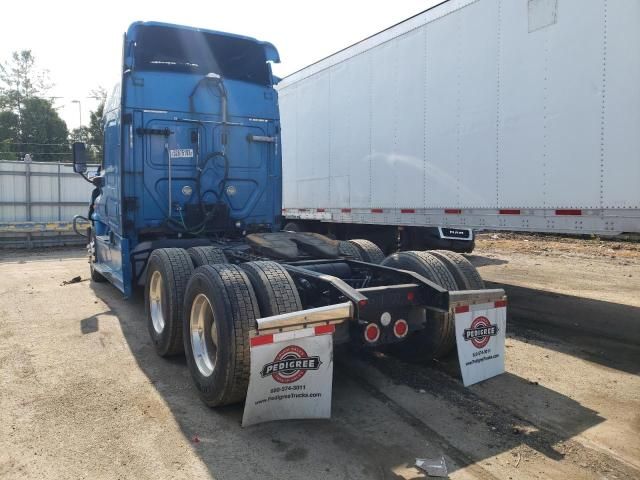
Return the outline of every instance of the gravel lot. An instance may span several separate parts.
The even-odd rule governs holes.
[[[112,286],[87,282],[88,268],[82,249],[35,252],[0,252],[0,478],[66,479],[265,478],[413,479],[425,477],[411,466],[416,457],[446,456],[451,478],[640,478],[640,249],[638,244],[502,234],[481,236],[471,258],[486,280],[505,286],[510,296],[507,347],[507,373],[467,389],[460,384],[455,357],[429,365],[410,365],[381,354],[337,353],[332,421],[292,421],[240,428],[242,405],[211,410],[200,404],[183,359],[165,360],[155,355],[144,324],[144,309],[139,296],[126,302]],[[61,285],[79,274],[83,282]]]

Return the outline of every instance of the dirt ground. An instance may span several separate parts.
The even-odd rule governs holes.
[[[510,296],[506,374],[465,389],[459,379],[455,356],[429,365],[411,365],[381,354],[337,353],[333,393],[333,418],[329,421],[291,421],[241,428],[242,405],[213,410],[199,402],[183,359],[165,360],[156,356],[146,330],[141,298],[125,301],[112,286],[87,282],[88,267],[82,250],[50,250],[42,252],[0,252],[0,479],[61,479],[233,479],[256,478],[418,479],[426,477],[412,466],[416,458],[445,456],[451,478],[564,479],[640,478],[640,254],[639,244],[499,234],[482,235],[471,258],[487,281],[504,286]],[[83,282],[67,285],[62,282],[81,275]]]

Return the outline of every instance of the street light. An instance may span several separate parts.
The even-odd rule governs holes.
[[[81,101],[79,100],[72,100],[71,104],[72,103],[77,103],[79,108],[79,128],[82,127],[82,116]]]

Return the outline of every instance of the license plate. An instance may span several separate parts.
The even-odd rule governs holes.
[[[194,154],[192,149],[173,149],[169,150],[170,158],[174,159],[181,158],[193,158]]]

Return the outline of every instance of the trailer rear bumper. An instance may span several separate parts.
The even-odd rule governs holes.
[[[338,324],[354,318],[354,307],[351,301],[337,304],[309,309],[257,319],[258,329],[259,334],[279,332],[311,327],[322,325]]]
[[[484,289],[482,290],[475,290],[453,291],[449,292],[449,300],[450,310],[454,310],[458,307],[490,303],[498,301],[506,300],[506,295],[504,289]]]
[[[325,325],[335,325],[355,319],[356,309],[351,301],[314,308],[257,319],[257,335],[288,331]],[[452,313],[457,307],[489,303],[506,300],[505,290],[501,289],[486,289],[482,290],[453,291],[449,292],[449,309]]]

